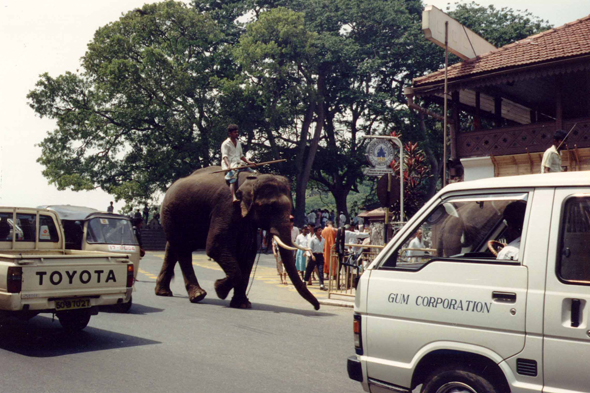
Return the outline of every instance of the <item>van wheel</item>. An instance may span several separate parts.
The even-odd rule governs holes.
[[[476,374],[473,370],[457,366],[440,368],[427,377],[422,388],[421,393],[499,393],[498,389],[487,379]]]
[[[91,316],[90,309],[84,309],[82,310],[75,310],[62,312],[57,314],[60,323],[64,329],[71,332],[75,332],[83,330],[88,324],[90,320]]]

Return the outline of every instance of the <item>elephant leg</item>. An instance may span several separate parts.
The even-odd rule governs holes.
[[[237,308],[251,308],[251,305],[246,296],[243,284],[243,272],[237,259],[229,253],[223,253],[215,258],[214,258],[218,263],[225,273],[227,277],[216,281],[215,288],[218,295],[221,299],[225,299],[233,287],[234,290],[234,295],[230,302],[230,307]]]
[[[156,282],[155,294],[158,296],[174,296],[170,288],[170,283],[174,275],[174,269],[178,259],[177,253],[174,250],[167,242],[165,253],[164,261]]]
[[[185,287],[189,296],[190,302],[195,303],[199,302],[207,296],[207,292],[200,287],[200,286],[192,265],[192,253],[190,251],[186,252],[179,253],[179,262],[182,272],[185,284]]]
[[[227,276],[223,278],[216,280],[215,285],[214,283],[215,290],[217,294],[220,299],[226,299],[229,293],[233,287],[233,283],[231,282]]]

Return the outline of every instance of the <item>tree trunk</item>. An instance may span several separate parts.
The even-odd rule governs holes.
[[[304,214],[305,210],[305,191],[310,178],[311,170],[321,135],[325,117],[324,106],[326,75],[326,69],[320,69],[317,84],[317,91],[318,95],[316,107],[317,113],[316,125],[313,137],[310,144],[309,151],[305,161],[301,175],[297,180],[297,191],[302,192],[303,197],[300,197],[297,193],[297,198],[302,198],[297,200],[297,210],[301,212],[298,214]]]
[[[295,225],[299,227],[303,226],[305,219],[305,213],[306,191],[307,181],[304,185],[302,181],[303,180],[304,160],[307,141],[307,135],[312,122],[315,109],[315,102],[312,100],[309,105],[302,124],[301,135],[296,160],[297,176],[295,198]]]

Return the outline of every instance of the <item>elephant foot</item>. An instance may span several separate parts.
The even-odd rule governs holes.
[[[234,297],[230,302],[230,307],[235,308],[247,309],[251,309],[252,308],[252,304],[247,300],[249,299],[238,299]]]
[[[156,286],[155,292],[156,296],[159,296],[172,297],[173,295],[172,291],[168,288],[164,288],[162,287]]]
[[[194,287],[196,288],[193,288],[188,291],[189,299],[191,303],[195,303],[199,302],[205,298],[207,294],[207,292],[201,288],[200,288]]]
[[[224,279],[220,279],[216,280],[214,287],[218,297],[225,300],[232,288],[232,284],[231,283],[227,278],[222,278]]]

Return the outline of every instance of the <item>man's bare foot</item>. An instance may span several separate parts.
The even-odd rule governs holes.
[[[234,198],[232,202],[234,204],[238,203],[241,201],[239,199],[235,198]]]

